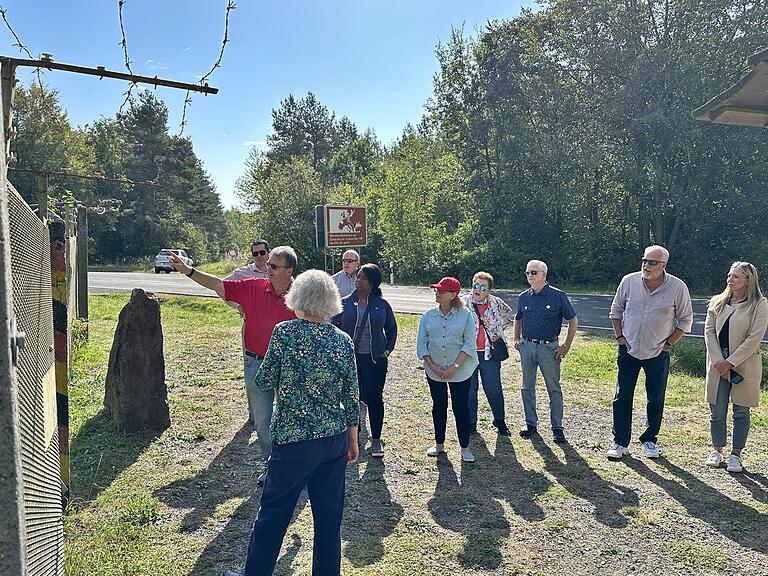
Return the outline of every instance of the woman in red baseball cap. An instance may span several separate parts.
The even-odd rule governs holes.
[[[469,449],[470,428],[468,399],[471,377],[478,364],[476,349],[476,329],[471,313],[464,305],[460,297],[461,285],[455,277],[444,277],[436,284],[429,285],[435,290],[436,306],[424,313],[420,320],[417,341],[417,355],[423,361],[433,405],[432,412],[436,444],[427,450],[427,455],[435,457],[445,452],[444,445],[447,420],[448,392],[449,388],[459,441],[462,462],[474,462],[475,458]]]

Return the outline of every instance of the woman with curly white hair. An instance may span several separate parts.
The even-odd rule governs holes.
[[[341,549],[340,530],[344,505],[346,464],[358,458],[358,390],[354,348],[350,336],[328,323],[327,319],[341,312],[339,292],[330,276],[320,270],[308,270],[295,279],[286,297],[286,305],[296,313],[297,319],[280,323],[274,329],[268,349],[257,377],[257,385],[264,390],[275,390],[275,405],[271,427],[273,446],[259,509],[250,539],[244,576],[272,575],[284,536],[301,492],[307,486],[314,522],[313,574],[340,575]],[[224,576],[235,576],[236,572],[227,569]]]

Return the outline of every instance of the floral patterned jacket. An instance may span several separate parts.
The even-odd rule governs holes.
[[[490,305],[482,316],[482,321],[492,340],[494,341],[500,338],[506,343],[507,342],[504,334],[504,330],[511,325],[514,319],[514,312],[510,306],[500,298],[491,294],[487,298]],[[471,293],[464,297],[464,301],[465,305],[470,311],[477,330],[481,330],[480,321],[473,305],[473,298]],[[490,343],[488,338],[485,339],[485,354],[484,358],[487,360],[491,358]]]

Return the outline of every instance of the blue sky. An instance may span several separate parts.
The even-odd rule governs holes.
[[[221,89],[217,96],[195,95],[187,113],[188,123],[184,133],[190,136],[226,207],[238,204],[233,188],[252,147],[263,147],[271,128],[271,110],[290,94],[301,97],[311,90],[336,116],[347,115],[362,131],[370,127],[387,144],[399,137],[405,124],[418,122],[432,90],[432,77],[437,68],[434,46],[449,39],[452,26],[473,33],[489,20],[515,18],[523,6],[534,6],[529,0],[423,0],[376,2],[369,0],[305,0],[274,2],[239,0],[230,17],[229,40],[221,67],[211,75],[209,84]],[[209,70],[219,52],[223,34],[226,0],[126,0],[123,11],[129,55],[134,73],[194,83]],[[0,0],[14,29],[35,56],[48,51],[60,62],[125,71],[116,0]],[[72,123],[82,126],[102,116],[112,116],[122,102],[125,82],[54,71],[44,73],[43,82],[56,89]],[[184,91],[158,88],[155,94],[168,105],[171,133],[178,132],[184,96]],[[0,24],[0,54],[20,55],[8,30]],[[30,73],[22,70],[18,77],[28,84]]]

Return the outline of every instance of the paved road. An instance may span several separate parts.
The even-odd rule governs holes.
[[[202,296],[215,296],[214,292],[201,287],[178,273],[156,275],[151,273],[131,273],[89,272],[89,292],[95,293],[127,292],[138,286],[150,292]],[[435,304],[433,292],[429,288],[383,285],[382,289],[385,297],[397,312],[420,314]],[[569,295],[578,316],[580,326],[586,328],[610,330],[611,326],[608,316],[612,296],[580,295]],[[694,321],[693,334],[702,337],[705,317],[706,300],[694,300]],[[499,290],[494,292],[515,308],[518,294],[510,291]]]

